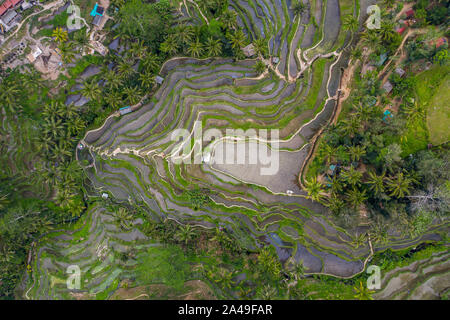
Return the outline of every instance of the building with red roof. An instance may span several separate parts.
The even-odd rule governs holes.
[[[0,16],[4,14],[8,9],[9,8],[5,7],[2,3],[2,5],[0,5]]]
[[[405,12],[407,18],[412,18],[415,14],[414,10],[413,9],[409,9],[409,10]]]
[[[438,48],[443,45],[446,44],[447,44],[447,38],[443,37],[439,38],[436,42],[436,48]]]
[[[402,27],[396,30],[398,32],[396,33],[402,34],[406,29],[406,27]]]
[[[15,6],[24,0],[5,0],[0,6],[0,16],[4,14],[7,10]]]

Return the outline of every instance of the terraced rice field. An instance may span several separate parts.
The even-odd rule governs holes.
[[[378,299],[394,300],[397,299],[405,300],[403,299],[421,300],[438,299],[445,294],[450,286],[450,279],[449,275],[450,265],[450,255],[447,250],[442,252],[434,253],[430,258],[417,261],[405,267],[397,268],[389,272],[383,277],[381,285],[381,290],[374,296]]]
[[[106,191],[116,201],[145,205],[152,220],[171,219],[208,228],[223,226],[249,249],[255,249],[265,243],[274,245],[281,261],[303,261],[307,273],[327,274],[346,278],[362,272],[371,254],[369,243],[355,245],[356,230],[344,230],[336,226],[325,207],[306,199],[299,180],[300,170],[311,149],[311,139],[330,122],[335,109],[342,68],[348,67],[348,56],[344,50],[351,37],[340,29],[341,4],[347,4],[345,14],[355,14],[363,21],[367,6],[373,1],[355,1],[319,0],[299,19],[294,18],[289,1],[273,0],[232,0],[230,8],[238,14],[238,21],[250,39],[262,37],[269,39],[270,56],[281,58],[277,65],[267,62],[272,71],[262,78],[254,73],[255,60],[209,59],[176,58],[166,62],[160,73],[165,80],[148,104],[136,111],[121,117],[111,115],[101,128],[88,132],[81,142],[87,146],[77,157],[91,161],[85,170],[99,194]],[[40,243],[27,298],[67,297],[69,293],[60,283],[62,269],[76,261],[89,276],[86,285],[89,295],[105,294],[117,279],[126,277],[127,266],[116,262],[114,254],[108,253],[100,260],[97,251],[101,243],[117,252],[126,251],[130,246],[143,247],[150,243],[137,232],[122,235],[109,224],[109,214],[99,207],[88,214],[84,231],[67,232]],[[257,129],[278,129],[279,172],[275,175],[260,175],[263,163],[251,164],[223,165],[204,161],[199,164],[174,164],[178,142],[171,137],[173,130],[184,128],[191,133],[191,154],[196,154],[200,144],[209,156],[215,155],[215,147],[193,136],[200,123],[204,132],[208,129],[219,129],[223,136],[222,143],[234,145],[239,141],[226,134],[226,128]],[[374,245],[374,252],[390,247],[397,249],[413,246],[423,241],[440,239],[438,226],[435,231],[418,239],[406,239],[391,234],[390,243],[379,247]],[[182,192],[197,187],[210,189],[212,202],[197,210],[193,209]],[[184,15],[203,19],[199,8],[189,0],[181,8]],[[273,146],[260,135],[248,140],[252,144]]]
[[[41,242],[36,250],[37,258],[34,262],[32,272],[28,280],[29,285],[25,293],[25,299],[70,299],[81,298],[85,299],[106,298],[111,290],[117,289],[119,277],[128,278],[137,260],[129,259],[124,262],[120,255],[128,253],[132,250],[140,250],[157,244],[152,242],[134,226],[128,230],[121,230],[114,222],[114,216],[105,209],[95,206],[88,211],[87,215],[69,229],[58,231],[49,235]],[[80,285],[83,291],[75,293],[67,288],[66,281],[68,277],[67,268],[74,265],[79,266],[82,276]],[[142,223],[139,218],[132,223],[136,225]]]

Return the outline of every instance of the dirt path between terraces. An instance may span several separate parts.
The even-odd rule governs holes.
[[[338,95],[337,104],[334,112],[329,124],[321,128],[321,130],[312,138],[310,142],[312,147],[301,168],[299,176],[299,182],[300,186],[304,189],[303,180],[304,174],[311,161],[315,157],[317,149],[318,140],[323,132],[328,126],[336,123],[342,109],[342,103],[348,98],[350,94],[350,90],[349,85],[351,83],[355,69],[357,64],[350,64],[351,60],[349,63],[350,67],[346,68],[343,72],[341,76],[340,84],[339,89],[341,93]]]

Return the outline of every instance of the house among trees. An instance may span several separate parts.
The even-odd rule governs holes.
[[[104,8],[100,6],[96,3],[94,8],[91,12],[90,15],[94,17],[92,24],[96,26],[99,26],[103,20]]]
[[[42,50],[38,47],[36,47],[35,50],[27,55],[27,59],[32,63],[42,54]]]
[[[393,86],[390,81],[386,81],[386,82],[382,87],[386,92],[387,93],[389,94],[392,90],[393,88]]]
[[[334,176],[336,174],[338,166],[337,168],[337,165],[333,164],[331,164],[328,169],[327,171],[327,175],[332,176]]]
[[[243,52],[246,57],[251,57],[255,55],[256,53],[256,51],[253,44],[250,44],[246,46],[247,47],[242,48]]]
[[[23,0],[5,0],[0,6],[0,28],[3,33],[7,32],[16,25],[21,18],[21,15],[19,14],[14,10]]]
[[[164,78],[160,76],[156,76],[155,78],[155,82],[160,85],[163,83],[164,79]]]
[[[280,60],[279,57],[273,57],[272,60],[274,64],[278,64]]]
[[[104,12],[104,8],[98,5],[98,3],[96,3],[93,10],[91,11],[90,15],[94,17],[97,16],[103,16]]]
[[[437,39],[435,43],[436,48],[438,48],[442,46],[442,45],[446,45],[448,44],[447,39],[446,37],[440,37],[442,38]]]
[[[5,0],[0,6],[0,16],[1,16],[9,9],[14,7],[23,1],[21,0]]]
[[[405,70],[399,67],[395,69],[395,73],[401,77],[403,77],[405,74],[406,73]]]
[[[132,112],[132,110],[130,106],[125,106],[127,107],[123,107],[119,109],[120,114],[123,115],[127,114]]]
[[[20,5],[22,11],[26,10],[32,7],[33,5],[34,4],[27,1],[26,1],[22,3],[21,6]]]
[[[409,9],[409,10],[405,12],[406,18],[406,19],[410,19],[414,17],[415,13],[413,9]]]
[[[376,61],[376,66],[381,66],[386,62],[388,58],[388,54],[386,53],[384,53],[380,55],[377,62]]]
[[[99,53],[103,56],[107,56],[106,55],[108,52],[108,50],[101,42],[97,41],[92,41],[91,43],[93,50],[97,51]]]

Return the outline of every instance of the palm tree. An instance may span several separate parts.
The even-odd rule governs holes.
[[[203,45],[198,38],[195,41],[191,42],[191,43],[187,51],[190,54],[194,57],[196,58],[200,57],[203,53],[204,49],[203,50]]]
[[[384,42],[390,42],[395,38],[397,34],[394,29],[394,23],[385,21],[381,24],[381,28],[378,31],[381,37]]]
[[[222,52],[222,44],[220,41],[220,40],[209,37],[206,44],[206,49],[210,57],[220,56]]]
[[[343,186],[342,179],[338,177],[335,175],[331,180],[330,182],[331,186],[331,191],[337,194],[338,194],[343,190]]]
[[[358,208],[362,203],[368,199],[368,198],[366,195],[366,190],[361,191],[358,189],[354,187],[352,188],[354,189],[349,190],[346,194],[348,202],[355,208]]]
[[[178,43],[182,46],[188,45],[192,40],[194,36],[194,31],[192,27],[188,25],[183,25],[179,26],[176,32],[176,36]]]
[[[61,134],[61,133],[64,128],[63,124],[62,126],[62,121],[61,119],[57,119],[56,121],[55,117],[49,117],[51,118],[46,118],[44,124],[44,130],[51,135],[54,139],[58,138]]]
[[[133,219],[133,215],[126,209],[122,207],[120,207],[114,214],[115,221],[122,229],[129,230],[130,228],[131,223]]]
[[[70,133],[71,134],[76,135],[81,132],[86,128],[86,124],[84,120],[83,119],[79,117],[75,117],[67,122],[67,128]]]
[[[303,0],[295,0],[291,7],[292,10],[295,16],[299,16],[304,13],[306,9],[306,5],[301,1]]]
[[[161,42],[160,50],[165,53],[166,53],[171,56],[176,54],[178,52],[179,46],[178,48],[178,43],[174,35],[172,33],[171,36],[170,34],[162,44]]]
[[[57,27],[53,30],[52,35],[52,37],[54,37],[56,41],[60,43],[60,44],[67,41],[68,39],[68,31],[62,29],[62,27]]]
[[[8,105],[8,110],[12,113],[16,113],[16,95],[19,91],[18,85],[13,83],[4,81],[0,94],[0,99],[7,107]]]
[[[68,144],[66,139],[61,138],[57,144],[55,144],[54,149],[52,156],[53,159],[63,162],[66,160],[66,157],[70,157],[72,153],[68,149]]]
[[[132,62],[128,60],[124,60],[119,63],[117,67],[117,70],[120,76],[127,78],[132,75],[135,71],[133,68]]]
[[[325,144],[322,150],[323,150],[324,160],[328,163],[330,163],[335,156],[336,152],[336,148],[335,148],[329,144]]]
[[[359,24],[358,19],[351,14],[344,16],[342,27],[344,29],[342,30],[349,31],[353,34],[354,32],[358,30]]]
[[[96,81],[86,81],[83,83],[83,87],[81,90],[81,94],[92,101],[95,101],[100,100],[101,94],[101,90]]]
[[[426,115],[422,104],[419,104],[416,99],[415,101],[402,108],[402,112],[408,117],[408,121],[411,125],[416,123],[416,121],[424,119]]]
[[[248,298],[252,292],[252,289],[249,287],[244,287],[241,283],[239,286],[239,297],[244,300],[248,299]]]
[[[231,289],[231,288],[234,283],[232,279],[234,275],[233,276],[233,272],[230,272],[223,268],[221,268],[220,273],[219,271],[218,277],[215,281],[221,284],[222,287],[227,289]]]
[[[62,103],[57,101],[52,100],[50,103],[50,104],[44,106],[44,108],[42,112],[42,114],[45,118],[49,118],[53,116],[63,117],[64,115],[64,111],[62,107],[61,106]]]
[[[246,38],[244,32],[243,34],[242,30],[239,30],[233,33],[229,33],[227,34],[227,38],[230,40],[232,48],[235,50],[239,50],[244,46]]]
[[[136,87],[126,87],[123,91],[123,92],[127,97],[129,104],[134,105],[139,102],[141,98],[141,94],[138,88]]]
[[[41,87],[40,76],[36,77],[37,76],[33,73],[28,73],[28,72],[24,74],[21,74],[21,80],[24,86],[25,87],[31,89],[33,92]]]
[[[236,29],[237,25],[237,16],[236,12],[228,10],[225,10],[219,19],[222,22],[226,29],[230,30],[232,29]]]
[[[366,32],[362,33],[362,40],[365,45],[372,49],[377,47],[379,44],[379,37],[375,30],[369,30]]]
[[[310,180],[305,180],[305,189],[308,194],[307,198],[320,202],[323,198],[324,191],[324,187],[322,183],[317,180],[317,177],[315,177]]]
[[[255,71],[259,74],[261,74],[266,71],[266,67],[265,63],[259,60],[258,60],[254,66]]]
[[[358,47],[356,47],[352,49],[350,53],[351,56],[355,61],[361,58],[362,56],[362,52],[360,48]]]
[[[359,185],[361,182],[362,176],[362,172],[361,172],[357,170],[352,166],[350,166],[350,169],[342,172],[341,175],[345,182],[353,186]]]
[[[84,48],[87,47],[91,47],[88,36],[87,32],[83,29],[80,30],[74,34],[74,39],[75,43],[81,47],[81,50],[79,51],[83,52]]]
[[[357,118],[356,116],[352,116],[352,117],[345,119],[341,122],[341,129],[343,132],[343,134],[348,135],[352,137],[358,132],[361,127],[361,119]]]
[[[118,89],[122,84],[123,83],[121,79],[113,70],[110,70],[106,73],[105,78],[105,79],[110,90],[111,89]]]
[[[387,185],[391,193],[390,195],[398,198],[402,198],[410,194],[410,191],[411,185],[414,181],[413,179],[405,176],[403,172],[398,173],[395,177],[391,177],[387,178]]]
[[[385,7],[391,8],[395,2],[395,0],[384,0],[383,3],[387,6]]]
[[[267,48],[267,43],[265,39],[260,38],[260,39],[255,40],[253,44],[256,52],[259,56],[264,57],[267,55],[268,47]]]
[[[384,171],[381,175],[377,175],[374,171],[368,171],[369,179],[367,182],[369,185],[370,190],[371,190],[377,195],[379,195],[384,192],[384,185],[385,173]]]
[[[123,103],[122,100],[122,95],[117,91],[112,91],[105,97],[105,101],[112,107],[116,109],[119,107],[121,107]]]
[[[349,146],[348,148],[348,152],[350,156],[351,161],[359,161],[366,153],[365,147],[363,146],[358,145],[356,146]]]
[[[370,119],[371,112],[371,108],[368,107],[363,105],[362,103],[358,104],[359,105],[354,106],[355,110],[354,115],[355,116],[361,120],[364,121],[366,121]]]
[[[121,7],[125,4],[125,0],[110,0],[111,6],[114,8],[119,8],[117,9],[123,8]]]
[[[340,211],[344,206],[344,201],[337,197],[337,195],[333,192],[329,198],[328,198],[326,203],[324,204],[334,213],[339,213]]]
[[[176,234],[175,236],[177,240],[182,242],[186,245],[194,238],[196,234],[193,228],[189,225],[184,225],[186,226],[181,226],[179,230]]]
[[[72,62],[75,56],[75,52],[73,42],[63,42],[59,44],[59,49],[61,53],[61,58],[64,63],[68,63]]]
[[[276,289],[269,285],[265,285],[260,291],[258,295],[259,298],[263,300],[269,300],[273,299],[276,295]]]
[[[297,280],[303,277],[305,273],[305,268],[303,262],[303,260],[300,260],[299,262],[295,264],[294,269],[291,273],[292,276]]]
[[[140,60],[144,58],[147,54],[148,50],[148,47],[145,46],[142,41],[138,40],[138,41],[132,43],[130,48],[128,51],[132,58],[136,58]]]
[[[8,198],[6,194],[2,194],[4,195],[0,195],[0,211],[2,210],[7,206],[9,202]]]
[[[360,281],[360,283],[359,287],[356,287],[356,286],[353,288],[355,293],[354,297],[360,300],[373,300],[372,296],[371,296],[375,291],[370,290],[365,286],[364,286],[362,281]]]
[[[362,234],[357,234],[352,242],[352,243],[356,248],[356,249],[363,245],[366,241],[367,236],[366,233],[360,233]]]
[[[148,89],[152,88],[154,86],[155,82],[155,76],[152,74],[148,72],[143,72],[145,73],[141,73],[139,79],[143,88]]]
[[[63,118],[70,119],[79,118],[78,115],[78,110],[73,103],[66,105],[62,103],[60,103],[61,109],[61,114]]]
[[[158,56],[152,53],[148,53],[141,62],[143,67],[148,71],[151,72],[156,72],[158,69],[160,65]]]
[[[54,141],[51,136],[44,135],[38,138],[37,141],[37,147],[39,151],[43,151],[46,155],[50,154],[50,152],[54,147]]]

